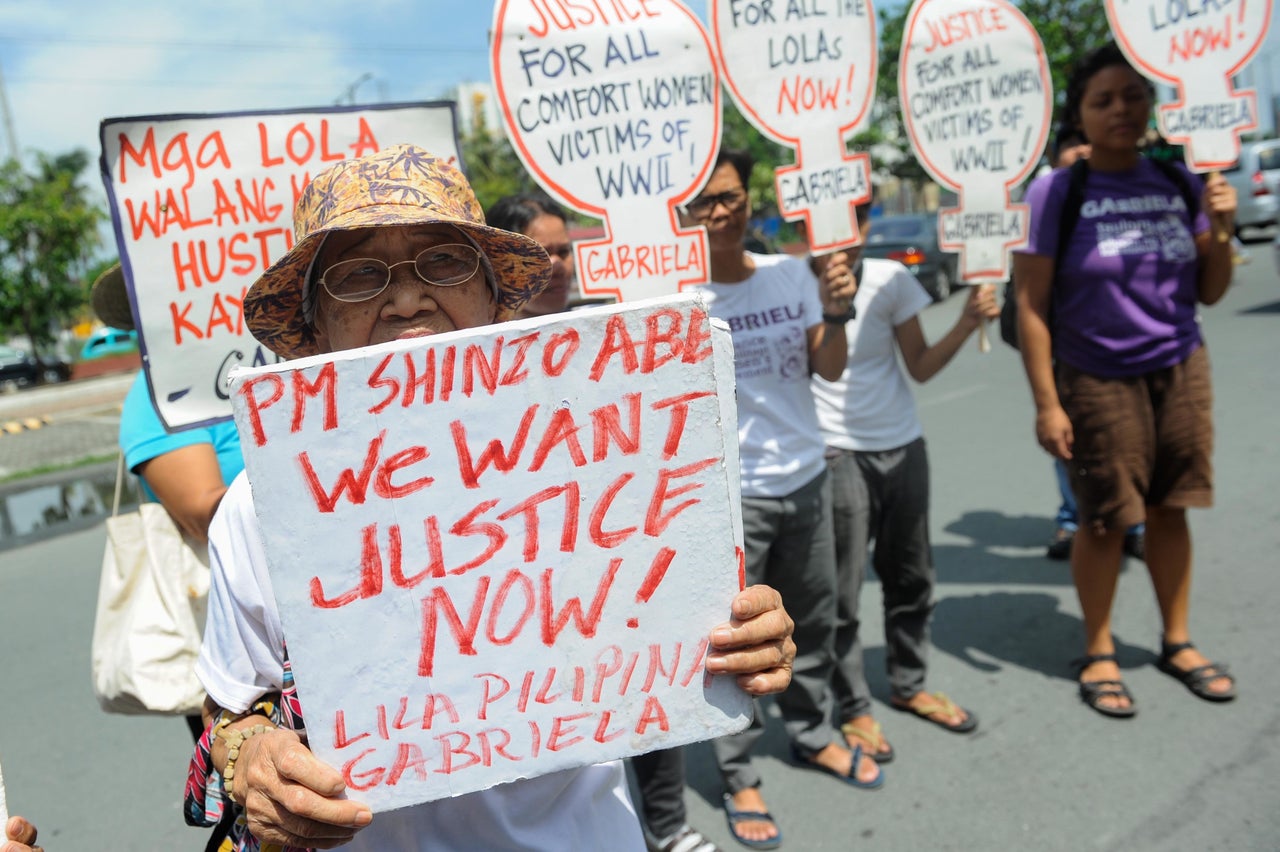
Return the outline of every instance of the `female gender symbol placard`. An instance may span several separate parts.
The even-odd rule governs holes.
[[[795,166],[777,168],[775,180],[779,211],[787,220],[804,219],[811,249],[818,253],[860,244],[854,207],[871,199],[869,155],[847,153],[844,139],[864,125],[874,93],[877,62],[875,17],[870,0],[715,0],[711,5],[712,27],[730,91],[745,116],[758,130],[778,142],[797,149]]]
[[[1160,133],[1171,142],[1185,146],[1187,164],[1196,171],[1205,172],[1234,165],[1240,154],[1239,135],[1257,127],[1257,108],[1254,90],[1235,90],[1231,81],[1257,53],[1265,38],[1271,15],[1272,0],[1106,0],[1108,21],[1124,53],[1145,76],[1177,87],[1180,99],[1157,110]]]
[[[708,37],[694,15],[677,0],[613,0],[606,4],[575,4],[529,0],[500,0],[495,9],[491,63],[495,88],[507,133],[521,160],[542,187],[573,209],[606,220],[606,238],[575,245],[580,288],[584,294],[626,300],[672,294],[685,286],[708,281],[706,231],[680,227],[675,205],[693,196],[704,185],[720,143],[720,85]]]
[[[1052,86],[1042,42],[1027,19],[1008,0],[916,0],[910,12],[900,54],[900,97],[910,141],[923,166],[937,181],[960,194],[960,207],[939,211],[939,243],[944,249],[961,252],[961,278],[972,281],[1000,281],[1008,278],[1009,250],[1026,244],[1028,208],[1011,202],[1010,191],[1030,173],[1041,155],[1048,133],[1052,106]]]

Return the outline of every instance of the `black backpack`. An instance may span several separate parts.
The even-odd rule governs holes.
[[[1084,190],[1089,172],[1088,161],[1080,158],[1070,168],[1070,176],[1059,223],[1057,249],[1054,261],[1055,270],[1061,260],[1079,219],[1084,197]],[[1169,160],[1150,158],[1151,162],[1176,186],[1185,203],[1192,226],[1199,211],[1198,200],[1192,191],[1184,172]],[[1000,318],[1000,337],[1014,349],[1018,349],[1017,310],[1013,277],[1006,284]]]

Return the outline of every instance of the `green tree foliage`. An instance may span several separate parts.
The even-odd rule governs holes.
[[[1016,4],[1039,34],[1044,46],[1054,88],[1055,118],[1060,113],[1065,97],[1066,82],[1072,68],[1081,57],[1110,38],[1103,0],[1018,0]],[[861,134],[853,140],[856,147],[865,150],[875,143],[887,143],[897,148],[902,156],[898,162],[887,167],[894,175],[917,184],[928,178],[913,154],[907,137],[899,96],[899,59],[910,3],[892,8],[884,4],[879,12],[880,42],[876,102],[872,131]]]
[[[752,208],[757,210],[776,206],[774,183],[774,172],[777,167],[794,163],[795,157],[791,149],[775,143],[750,124],[726,93],[723,99],[722,118],[722,148],[744,150],[750,153],[755,163],[748,185]]]
[[[533,191],[538,188],[500,128],[490,128],[485,118],[482,95],[476,95],[471,126],[463,129],[460,143],[467,176],[483,208],[487,210],[497,201],[506,195]]]
[[[87,302],[90,280],[87,276],[89,259],[100,244],[98,227],[106,214],[88,198],[87,188],[78,181],[90,160],[88,153],[80,149],[59,155],[37,154],[34,171],[27,171],[19,161],[12,159],[0,166],[0,333],[25,335],[37,355],[55,340],[55,330]]]

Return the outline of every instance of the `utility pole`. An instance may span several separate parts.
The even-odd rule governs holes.
[[[2,65],[0,67],[0,117],[3,121],[10,157],[15,160],[19,159],[19,152],[17,140],[5,84]]]

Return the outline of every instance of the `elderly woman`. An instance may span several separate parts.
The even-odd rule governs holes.
[[[209,694],[209,727],[193,761],[187,792],[187,821],[197,823],[211,820],[229,803],[244,811],[230,849],[256,849],[259,844],[369,850],[490,850],[543,848],[644,849],[619,761],[573,769],[378,815],[346,795],[341,773],[312,755],[298,732],[302,725],[247,478],[233,482],[210,529],[212,585],[205,643],[197,668]],[[546,285],[550,269],[547,255],[531,238],[487,227],[470,186],[457,170],[424,150],[404,145],[338,164],[317,176],[300,197],[294,221],[296,246],[255,283],[245,298],[245,319],[256,337],[278,354],[291,358],[476,327],[509,318]],[[786,687],[795,650],[790,640],[791,624],[772,588],[752,586],[733,598],[731,620],[713,630],[707,671],[736,675],[740,686],[755,696]],[[357,276],[369,286],[349,286]]]

